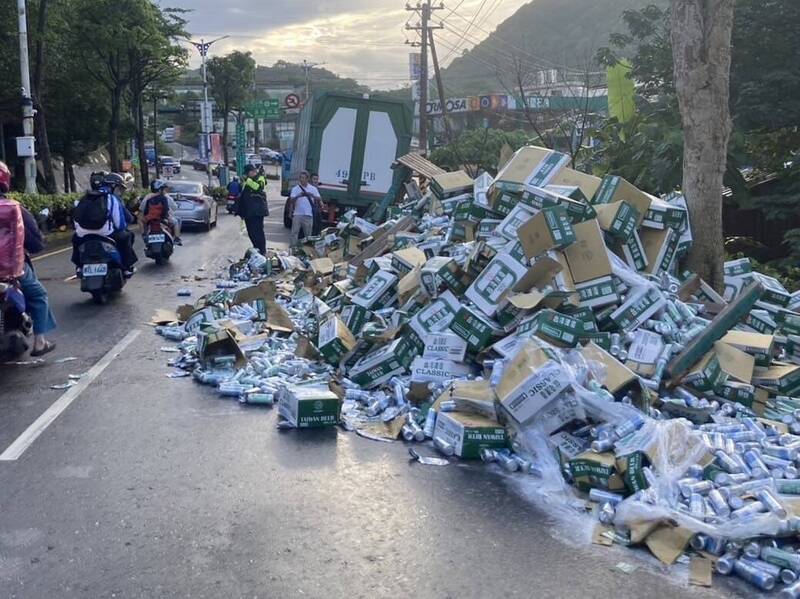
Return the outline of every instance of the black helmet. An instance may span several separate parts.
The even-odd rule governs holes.
[[[257,170],[255,166],[252,164],[247,164],[244,169],[244,172],[247,173],[252,172]]]
[[[99,190],[103,183],[108,173],[104,171],[92,172],[89,179],[90,184],[90,188],[95,191]]]
[[[127,188],[126,184],[123,178],[120,174],[116,173],[109,173],[103,178],[102,183],[103,185],[113,190],[114,187],[119,186],[125,188]]]
[[[167,188],[168,186],[167,182],[157,179],[150,184],[150,188],[153,193],[159,193],[163,189]]]

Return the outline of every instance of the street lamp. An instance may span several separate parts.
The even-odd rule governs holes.
[[[207,42],[203,38],[199,42],[189,41],[200,53],[202,61],[202,69],[204,100],[201,122],[201,126],[206,154],[207,164],[208,186],[212,187],[211,147],[210,142],[210,133],[208,125],[211,120],[211,114],[208,99],[208,89],[206,65],[206,58],[210,47],[213,43],[230,37],[226,35]]]

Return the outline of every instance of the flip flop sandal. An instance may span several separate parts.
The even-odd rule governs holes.
[[[39,357],[44,355],[56,349],[56,344],[51,342],[47,341],[42,349],[38,350],[32,351],[30,355],[32,357]]]

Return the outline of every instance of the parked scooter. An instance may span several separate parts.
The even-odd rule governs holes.
[[[238,196],[234,194],[229,194],[226,198],[226,209],[229,214],[234,214],[236,210],[236,204],[238,200]]]
[[[94,235],[85,237],[79,248],[80,267],[77,272],[81,280],[81,291],[90,293],[97,304],[105,304],[113,294],[121,291],[126,281],[123,272],[121,258],[114,241],[110,238]]]
[[[145,247],[145,255],[149,258],[153,259],[159,265],[163,265],[168,261],[174,250],[174,236],[169,226],[160,221],[150,221],[147,225],[147,231],[143,236]]]
[[[33,331],[31,318],[25,311],[25,299],[20,289],[12,282],[0,282],[0,362],[20,357],[33,347]]]

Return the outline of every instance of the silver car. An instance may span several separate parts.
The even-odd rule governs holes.
[[[210,196],[206,187],[202,183],[187,181],[171,181],[169,185],[171,197],[175,200],[178,209],[176,215],[183,225],[192,224],[201,225],[206,231],[217,225],[218,211],[218,205]]]

